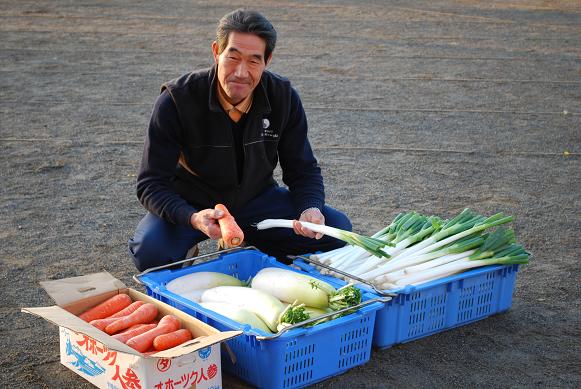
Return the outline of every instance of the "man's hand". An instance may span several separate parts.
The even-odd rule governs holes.
[[[223,212],[218,210],[210,209],[205,209],[192,214],[190,221],[192,227],[202,232],[212,239],[218,239],[222,237],[221,232],[218,220],[223,216]]]
[[[296,219],[293,223],[293,228],[296,234],[304,236],[310,238],[321,239],[324,235],[321,233],[316,233],[300,224],[301,221],[309,222],[314,224],[318,224],[325,225],[325,219],[323,215],[319,209],[315,208],[310,208],[303,212],[297,222]]]

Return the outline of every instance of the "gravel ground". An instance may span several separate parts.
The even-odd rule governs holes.
[[[372,1],[194,1],[0,1],[0,179],[0,250],[1,336],[0,381],[11,388],[93,387],[59,363],[57,327],[19,311],[21,307],[51,305],[51,300],[39,286],[39,281],[80,275],[106,270],[136,289],[131,277],[136,272],[126,250],[126,242],[144,212],[133,193],[144,133],[159,84],[182,73],[211,64],[210,45],[218,18],[245,3],[269,16],[280,34],[271,70],[287,76],[300,92],[309,118],[311,139],[325,176],[328,203],[345,211],[351,217],[356,231],[370,235],[402,211],[415,210],[448,218],[467,206],[486,214],[503,211],[516,217],[513,225],[519,242],[533,253],[533,263],[519,272],[511,310],[479,322],[384,350],[374,350],[368,363],[314,387],[581,387],[580,231],[581,179],[581,6],[578,1],[504,1],[442,0]],[[235,377],[224,377],[224,387],[245,388]],[[213,251],[214,243],[206,243],[203,252]]]

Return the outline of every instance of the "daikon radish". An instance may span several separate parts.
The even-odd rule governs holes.
[[[219,286],[243,286],[244,283],[236,278],[223,273],[215,272],[195,272],[174,279],[166,284],[166,289],[171,292],[180,295],[191,292],[191,291],[208,289]]]
[[[335,288],[327,283],[310,276],[302,274],[289,270],[273,267],[263,269],[256,274],[251,283],[252,288],[261,290],[275,297],[284,302],[291,303],[296,301],[305,305],[318,308],[325,308],[329,306],[329,295],[335,292]]]
[[[247,324],[254,328],[259,329],[268,333],[272,332],[262,319],[252,312],[246,309],[229,303],[209,302],[205,303],[199,303],[202,307],[215,312],[230,319],[242,324]]]
[[[233,286],[219,286],[205,291],[202,295],[201,301],[204,303],[212,302],[229,303],[246,309],[252,312],[265,322],[271,331],[276,332],[279,318],[285,307],[283,303],[275,297],[267,293],[257,289],[245,287]]]

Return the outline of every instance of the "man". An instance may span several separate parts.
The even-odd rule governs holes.
[[[286,255],[331,250],[345,245],[340,240],[314,233],[301,225],[300,221],[324,224],[351,231],[351,223],[344,214],[325,205],[323,179],[307,137],[307,121],[299,96],[286,79],[265,70],[272,57],[276,42],[276,31],[268,20],[257,12],[240,9],[226,15],[219,22],[216,41],[211,44],[215,64],[211,69],[190,73],[162,85],[162,91],[155,104],[148,129],[137,185],[137,196],[149,213],[140,222],[133,237],[129,242],[129,250],[139,271],[184,259],[189,249],[205,239],[219,239],[221,235],[218,219],[223,215],[213,207],[218,203],[225,204],[245,234],[245,242],[284,261]],[[293,229],[274,229],[258,231],[253,225],[266,218],[296,219]],[[280,160],[283,181],[289,189],[279,187],[273,177],[273,171]]]

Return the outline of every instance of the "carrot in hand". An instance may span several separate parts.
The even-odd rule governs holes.
[[[181,329],[169,333],[157,336],[153,341],[153,346],[157,351],[161,351],[169,349],[177,346],[192,339],[193,337],[191,332],[187,329]]]
[[[155,319],[158,313],[157,309],[154,305],[150,303],[146,303],[141,306],[135,311],[129,315],[124,317],[119,318],[115,321],[105,327],[105,332],[111,335],[130,327],[136,324],[145,324],[150,322]]]
[[[180,323],[178,319],[174,316],[170,315],[165,315],[160,321],[156,327],[142,334],[133,337],[126,342],[127,345],[140,352],[145,352],[152,347],[154,340],[157,336],[173,332],[180,328]]]
[[[113,318],[114,317],[110,317],[108,318],[100,319],[96,319],[89,322],[89,324],[90,324],[102,331],[105,331],[105,328],[110,324],[119,319],[119,317]]]
[[[108,317],[111,318],[117,318],[129,315],[130,314],[137,310],[138,308],[144,304],[144,302],[139,300],[132,303],[128,306],[122,310]]]
[[[89,322],[93,320],[106,318],[116,313],[129,306],[132,301],[128,294],[118,294],[93,307],[82,313],[79,317],[87,322]]]
[[[227,247],[235,247],[239,245],[243,242],[244,238],[243,232],[236,222],[234,218],[223,204],[216,204],[215,209],[222,211],[224,215],[218,220],[220,227],[223,241],[224,241]]]
[[[136,325],[125,331],[121,333],[113,335],[112,337],[122,342],[122,343],[126,343],[130,339],[136,336],[146,332],[158,326],[153,322],[152,324],[142,324]]]

